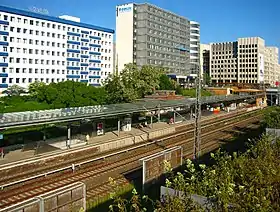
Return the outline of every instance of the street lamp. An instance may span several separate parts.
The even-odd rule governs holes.
[[[194,159],[198,159],[198,158],[200,155],[201,137],[201,78],[200,67],[196,62],[195,65],[195,70],[197,70],[196,85],[196,93],[195,112],[195,121],[194,140]],[[189,51],[191,50],[180,47],[178,45],[174,47],[179,50],[182,51],[191,52]]]

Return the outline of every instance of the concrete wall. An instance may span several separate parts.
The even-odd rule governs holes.
[[[124,138],[119,139],[108,143],[100,144],[99,148],[98,146],[100,152],[106,151],[114,149],[120,148],[131,145],[141,142],[146,141],[150,139],[155,139],[155,138],[170,134],[175,132],[175,126],[173,127],[169,127],[164,129],[160,129],[148,132],[147,133],[143,132],[142,134]]]

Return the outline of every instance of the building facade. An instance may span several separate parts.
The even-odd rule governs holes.
[[[265,42],[262,38],[256,37],[251,37],[247,38],[239,38],[236,42],[210,43],[210,58],[209,62],[210,72],[210,76],[213,83],[247,83],[251,84],[260,83],[271,84],[271,85],[275,84],[275,79],[279,79],[279,72],[277,71],[278,59],[278,49],[275,47],[265,47]]]
[[[264,79],[268,84],[275,85],[279,80],[280,75],[279,68],[278,60],[279,56],[279,51],[277,47],[266,47],[264,50],[264,63],[265,69],[264,67],[265,73],[265,79]]]
[[[264,56],[265,42],[262,38],[256,37],[251,37],[249,38],[239,38],[238,41],[238,60],[239,58],[238,65],[238,82],[243,83],[268,83],[265,80],[264,60]]]
[[[203,78],[204,80],[206,75],[210,76],[210,46],[209,44],[200,44],[200,69],[202,78]]]
[[[45,83],[60,82],[67,80],[72,80],[80,82],[84,82],[96,86],[101,85],[103,80],[113,71],[113,36],[114,30],[82,23],[80,23],[78,18],[66,16],[62,16],[59,18],[44,15],[27,11],[0,6],[0,87],[2,90],[12,85],[17,85],[27,88],[29,84],[36,81]]]
[[[214,43],[210,44],[210,74],[212,81],[212,82],[219,83],[223,82],[224,83],[229,82],[227,83],[237,82],[238,80],[238,67],[237,54],[238,56],[237,42],[227,42],[225,43]]]
[[[183,17],[150,4],[136,4],[133,3],[116,6],[116,55],[119,72],[123,69],[125,64],[130,63],[134,63],[139,66],[146,65],[152,65],[161,66],[167,68],[170,73],[175,73],[181,75],[186,75],[190,73],[190,21]],[[199,40],[199,26],[197,22],[193,33],[198,37],[194,42],[193,51],[197,52],[197,40]]]
[[[199,68],[201,72],[200,65],[200,25],[199,23],[194,21],[190,21],[190,70],[191,74],[197,74],[197,73],[199,70]]]

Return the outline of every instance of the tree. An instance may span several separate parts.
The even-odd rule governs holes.
[[[47,88],[45,87],[46,85],[44,82],[40,82],[36,81],[34,82],[30,84],[29,83],[28,90],[29,94],[32,96],[37,96],[39,91],[39,90]]]
[[[3,92],[3,93],[8,95],[9,96],[20,96],[20,94],[25,93],[26,93],[26,90],[24,88],[17,85],[13,85],[9,87],[4,91]]]
[[[206,73],[205,71],[204,76],[205,84],[207,85],[211,85],[212,81],[211,83],[211,78],[209,74],[210,73]]]
[[[98,88],[93,86],[89,86],[85,83],[70,81],[66,81],[64,82],[56,83],[52,83],[48,85],[44,85],[35,87],[34,93],[36,93],[36,97],[39,102],[45,102],[53,108],[72,107],[78,107],[92,105],[100,105],[105,103],[106,97],[106,92],[104,88]]]
[[[177,87],[175,83],[177,82],[171,80],[167,75],[164,74],[160,76],[160,81],[159,86],[160,88],[158,89],[163,90],[176,90],[176,86]]]
[[[139,98],[143,98],[146,95],[152,93],[155,89],[159,88],[160,76],[164,73],[164,69],[159,67],[155,67],[146,65],[139,68],[134,64],[126,64],[124,69],[118,74],[111,75],[106,79],[105,84],[105,89],[108,95],[107,102],[111,103],[132,102]]]
[[[265,127],[272,128],[280,129],[280,108],[276,106],[275,107],[271,107],[267,110],[265,111],[264,115],[264,119]]]

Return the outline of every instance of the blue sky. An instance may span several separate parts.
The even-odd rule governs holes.
[[[233,41],[240,37],[259,36],[265,39],[268,46],[276,46],[280,48],[280,0],[172,0],[145,0],[148,2],[154,4],[195,21],[201,22],[201,43],[228,41]],[[80,17],[83,22],[110,28],[115,29],[115,5],[127,3],[132,1],[118,0],[1,0],[0,3],[2,5],[14,7],[21,9],[28,9],[28,7],[33,6],[40,8],[44,8],[49,11],[49,15],[56,16],[64,14]],[[145,2],[145,1],[135,1],[138,3]]]

